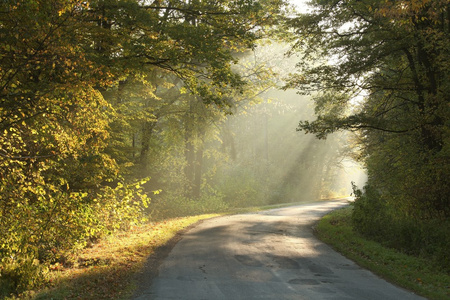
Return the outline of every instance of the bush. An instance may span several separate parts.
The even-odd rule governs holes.
[[[442,266],[444,270],[450,271],[450,261],[448,250],[450,247],[450,220],[426,219],[415,218],[396,210],[394,205],[389,205],[388,201],[384,200],[383,195],[370,185],[366,185],[363,192],[354,187],[354,191],[356,198],[352,215],[352,223],[355,229],[364,236],[388,246],[409,254],[425,257],[432,260],[438,265]]]
[[[267,187],[262,184],[261,181],[257,180],[251,172],[243,170],[234,171],[224,177],[218,185],[218,189],[224,196],[224,200],[230,207],[237,208],[264,205],[268,203],[269,199],[269,195]]]
[[[355,187],[357,186],[353,186],[353,190],[355,197],[354,207],[352,217],[352,221],[355,227],[358,231],[366,236],[374,238],[380,238],[385,236],[386,232],[386,225],[388,221],[388,217],[386,213],[386,204],[381,197],[380,193],[375,189],[368,185],[366,185],[363,192]]]
[[[0,298],[6,297],[13,293],[21,293],[33,286],[38,286],[45,282],[47,268],[38,262],[39,261],[30,255],[24,255],[20,256],[4,258],[3,257],[1,267],[2,271],[0,279]]]
[[[224,196],[217,192],[211,191],[204,195],[199,199],[190,199],[184,196],[179,195],[170,192],[166,193],[159,198],[157,202],[152,203],[150,210],[150,215],[152,219],[157,220],[195,215],[213,213],[223,212],[228,210],[229,206],[224,200]]]
[[[21,200],[15,205],[8,205],[3,201],[2,214],[0,220],[0,278],[2,285],[1,293],[5,294],[22,292],[40,285],[44,280],[45,271],[49,265],[65,257],[65,253],[84,247],[89,240],[94,239],[120,228],[125,228],[131,224],[139,222],[143,216],[143,208],[147,202],[146,195],[141,195],[139,183],[132,185],[120,185],[115,188],[107,187],[99,189],[97,193],[91,195],[85,193],[62,191],[51,185],[44,187],[36,185],[30,193],[23,193]],[[2,195],[6,197],[14,195],[17,187]],[[9,203],[13,201],[8,197]]]

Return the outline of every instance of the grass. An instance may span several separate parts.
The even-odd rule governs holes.
[[[187,227],[201,220],[217,216],[220,214],[206,214],[202,215],[176,218],[133,227],[127,231],[114,234],[67,258],[66,263],[52,265],[47,275],[50,284],[41,290],[35,291],[29,291],[19,296],[5,298],[9,300],[20,299],[31,299],[35,300],[48,299],[81,299],[85,300],[94,299],[129,299],[136,287],[135,274],[142,270],[144,264],[152,254],[162,247],[178,233]],[[253,212],[281,207],[303,204],[305,202],[297,202],[263,206],[234,209],[222,214],[231,214]]]
[[[116,233],[91,245],[87,248],[68,257],[64,263],[58,263],[51,266],[46,278],[49,284],[40,290],[34,291],[28,291],[23,294],[4,298],[4,300],[29,299],[37,300],[46,299],[81,299],[85,300],[94,299],[130,299],[136,288],[136,274],[143,269],[144,264],[152,254],[156,253],[158,249],[162,249],[177,233],[201,220],[221,215],[261,211],[268,209],[303,204],[305,202],[296,202],[273,205],[233,209],[227,212],[219,214],[208,214],[170,219],[133,227],[129,231]]]
[[[213,217],[218,215],[210,214],[168,220],[150,223],[140,226],[133,227],[128,231],[109,236],[74,256],[70,258],[66,265],[58,264],[52,265],[48,273],[50,286],[40,291],[30,291],[18,297],[12,297],[7,299],[81,299],[85,300],[94,299],[127,299],[133,294],[135,287],[135,274],[140,271],[150,255],[154,253],[157,248],[164,245],[180,231],[201,220]]]
[[[450,274],[438,266],[434,265],[430,260],[404,254],[392,249],[385,247],[378,243],[365,239],[360,235],[354,231],[351,225],[351,215],[352,207],[347,207],[335,211],[325,216],[318,224],[316,228],[316,234],[321,240],[335,248],[339,252],[357,263],[361,266],[370,270],[389,281],[397,285],[412,291],[429,299],[437,300],[450,299]]]
[[[179,232],[191,225],[201,220],[218,216],[220,214],[207,214],[203,215],[192,216],[154,222],[139,226],[132,227],[127,232],[119,232],[104,239],[68,258],[64,264],[53,264],[47,274],[50,284],[42,290],[30,291],[16,297],[5,298],[9,300],[18,299],[31,299],[35,300],[52,299],[65,299],[69,300],[76,299],[88,300],[93,299],[129,299],[135,291],[136,285],[136,275],[143,267],[148,258],[175,236]],[[305,204],[305,202],[288,203],[235,209],[223,214],[231,214],[253,212],[295,205]]]

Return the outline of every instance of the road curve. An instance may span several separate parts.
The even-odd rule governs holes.
[[[274,299],[367,300],[408,300],[425,299],[410,292],[397,287],[381,279],[342,256],[314,237],[312,227],[319,218],[331,210],[346,205],[347,200],[341,200],[301,205],[255,213],[226,216],[205,221],[184,234],[160,267],[158,276],[154,278],[151,285],[140,289],[140,293],[133,299],[140,300],[148,299],[157,300],[168,299],[199,300],[232,299]]]

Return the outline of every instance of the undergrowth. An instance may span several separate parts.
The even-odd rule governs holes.
[[[426,258],[408,255],[397,250],[383,246],[381,243],[365,239],[353,229],[351,218],[353,207],[346,208],[337,210],[325,216],[318,224],[316,228],[317,236],[326,243],[329,244],[342,254],[353,260],[363,267],[369,269],[383,278],[396,284],[428,298],[437,300],[450,299],[450,274],[441,266]]]
[[[153,222],[139,226],[133,226],[129,230],[117,233],[101,240],[71,257],[67,257],[65,263],[56,263],[52,265],[45,275],[48,281],[47,287],[38,291],[27,291],[17,296],[7,296],[3,295],[4,299],[34,299],[38,300],[51,299],[82,299],[86,300],[109,299],[128,299],[134,291],[134,274],[139,271],[152,253],[159,247],[163,246],[181,230],[200,220],[217,216],[212,214],[190,217],[178,218],[157,222]]]

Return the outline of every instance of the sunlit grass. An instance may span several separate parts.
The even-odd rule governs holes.
[[[53,265],[49,273],[51,286],[42,291],[27,294],[20,297],[22,299],[128,299],[134,291],[134,274],[140,270],[150,255],[159,247],[165,244],[180,231],[200,220],[213,217],[218,215],[211,214],[174,219],[133,227],[128,231],[112,235],[84,250],[75,256],[70,258],[66,266],[59,264]]]
[[[136,287],[134,282],[136,273],[142,269],[149,256],[153,254],[157,248],[163,246],[180,231],[201,220],[218,216],[220,214],[207,214],[195,216],[177,218],[156,222],[152,222],[144,225],[132,227],[127,231],[116,233],[94,244],[73,256],[67,258],[65,264],[53,264],[48,274],[51,285],[41,291],[29,292],[14,299],[97,299],[129,299]],[[246,213],[303,204],[307,202],[291,202],[289,203],[234,209],[224,214]]]
[[[320,221],[316,228],[318,237],[325,242],[329,244],[344,255],[389,281],[430,299],[442,300],[443,299],[450,299],[450,275],[439,267],[435,265],[429,260],[404,254],[392,249],[384,247],[380,244],[363,238],[357,233],[353,229],[351,225],[351,213],[352,207],[337,210],[326,216]]]
[[[67,258],[66,264],[54,264],[48,274],[50,282],[50,286],[41,291],[31,292],[21,295],[17,299],[110,299],[129,299],[136,287],[134,284],[135,274],[140,271],[150,255],[154,253],[157,248],[164,245],[180,231],[201,220],[217,216],[220,214],[207,214],[195,216],[177,218],[156,222],[152,222],[144,225],[132,227],[127,231],[119,232],[101,240],[73,256]],[[293,202],[273,205],[249,207],[231,210],[225,214],[229,214],[252,212],[288,206],[304,204],[306,202]]]

